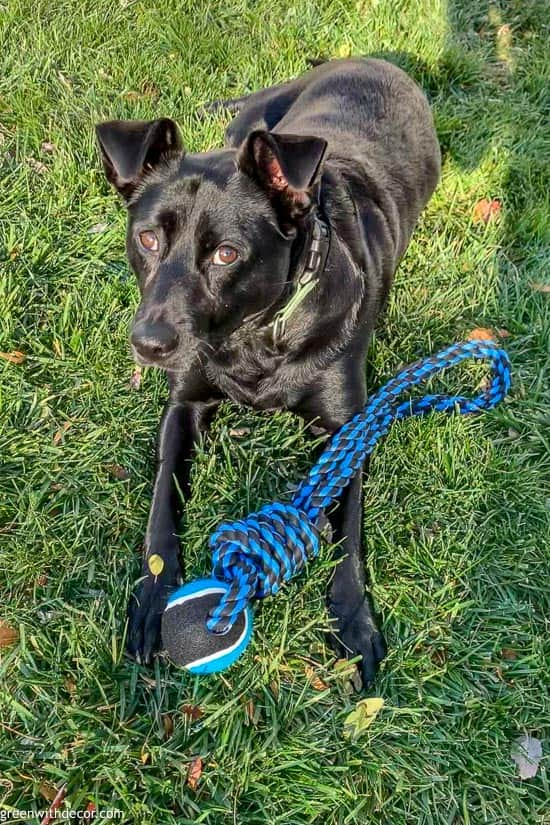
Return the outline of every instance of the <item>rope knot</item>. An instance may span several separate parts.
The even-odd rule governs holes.
[[[216,633],[227,633],[239,614],[250,600],[276,594],[281,585],[302,569],[308,559],[317,556],[320,547],[321,527],[312,522],[306,512],[290,503],[273,502],[263,507],[243,520],[222,523],[212,535],[210,541],[213,563],[213,577],[231,583],[230,589],[222,598],[206,622],[209,630]]]

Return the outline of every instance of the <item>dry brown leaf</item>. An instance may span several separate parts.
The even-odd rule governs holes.
[[[499,216],[502,206],[500,199],[494,199],[490,200],[485,198],[477,202],[474,208],[472,219],[474,223],[484,223],[486,224],[495,219]]]
[[[19,638],[19,634],[18,630],[12,627],[5,622],[0,619],[0,649],[9,647],[17,642]]]
[[[53,154],[56,150],[56,145],[51,142],[47,141],[43,141],[41,145],[41,151],[47,154]]]
[[[197,756],[190,762],[187,774],[186,784],[191,790],[195,790],[202,774],[203,765],[201,757]]]
[[[56,792],[54,797],[50,801],[49,797],[45,797],[51,803],[40,823],[40,825],[48,825],[57,818],[56,816],[56,812],[60,807],[67,794],[67,784],[63,784]],[[54,787],[45,782],[41,784],[40,789],[42,793],[43,786]]]
[[[143,765],[147,765],[150,761],[151,757],[149,752],[145,749],[144,745],[141,750],[140,756],[140,760]]]
[[[181,712],[186,716],[193,721],[200,719],[204,714],[201,708],[197,706],[189,704],[184,704],[181,708]]]
[[[305,670],[306,676],[308,680],[311,684],[314,690],[321,691],[326,690],[328,686],[320,677],[310,665],[306,665]]]
[[[504,339],[508,339],[511,335],[511,334],[507,329],[501,328],[496,331],[499,338]]]
[[[74,695],[76,691],[76,682],[71,676],[67,676],[64,681],[65,688],[70,695]]]
[[[61,443],[65,434],[71,426],[71,421],[65,421],[62,426],[55,434],[53,438],[53,443],[56,447]]]
[[[470,340],[494,340],[494,334],[492,330],[487,328],[483,328],[479,327],[474,329],[468,334],[467,339]]]
[[[53,802],[56,797],[58,793],[56,786],[49,782],[44,781],[40,783],[39,790],[41,796],[49,802]]]
[[[441,647],[440,649],[436,649],[430,652],[430,659],[435,665],[439,667],[443,667],[447,661],[447,651]]]
[[[545,284],[537,282],[531,282],[530,286],[534,290],[544,294],[550,293],[550,284]]]
[[[142,372],[142,368],[138,365],[136,365],[132,373],[129,383],[130,388],[135,390],[139,390],[141,384]]]
[[[118,464],[112,463],[114,464],[106,464],[105,468],[114,479],[119,480],[127,480],[130,476],[129,471],[124,467]]]
[[[501,658],[508,661],[515,661],[517,658],[517,651],[511,648],[506,647],[501,650]]]
[[[11,352],[0,352],[0,358],[9,362],[16,365],[22,364],[26,358],[25,354],[20,351],[13,351]]]
[[[169,739],[172,735],[174,730],[174,724],[172,716],[169,714],[163,714],[162,719],[165,739]]]
[[[9,252],[9,257],[11,261],[13,261],[17,259],[20,253],[20,251],[17,247],[13,247]]]
[[[48,575],[46,574],[40,574],[37,578],[36,582],[37,586],[41,587],[45,587],[47,585],[48,581]]]

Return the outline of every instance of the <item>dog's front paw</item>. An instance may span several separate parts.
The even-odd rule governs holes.
[[[329,638],[330,643],[337,655],[343,658],[351,658],[361,655],[361,660],[357,665],[363,688],[366,688],[373,683],[380,663],[386,657],[387,647],[384,637],[377,627],[368,597],[365,597],[356,609],[349,613],[333,604],[329,605],[329,614],[332,629]]]
[[[160,556],[148,555],[145,565],[144,576],[132,595],[128,607],[128,623],[127,650],[139,663],[150,664],[155,653],[159,651],[161,646],[160,632],[162,615],[165,608],[168,597],[172,591],[181,581],[181,570],[179,565],[166,565]],[[163,569],[157,572],[154,563],[148,564],[151,559],[157,562],[158,566]]]

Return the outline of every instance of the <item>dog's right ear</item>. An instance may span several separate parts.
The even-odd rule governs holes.
[[[181,152],[183,147],[178,128],[172,119],[165,118],[151,121],[126,120],[122,121],[112,121],[101,123],[96,126],[96,133],[101,151],[106,177],[122,196],[125,200],[129,199],[147,172],[153,170],[165,159],[176,153]]]

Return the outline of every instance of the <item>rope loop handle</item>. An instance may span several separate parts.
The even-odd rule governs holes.
[[[370,398],[367,405],[333,435],[318,460],[297,490],[291,503],[274,502],[263,507],[243,520],[221,524],[209,539],[213,557],[213,576],[232,585],[207,620],[208,629],[216,633],[227,633],[251,599],[276,593],[282,584],[302,569],[308,560],[318,555],[325,509],[335,502],[363,464],[378,442],[388,432],[393,421],[437,411],[448,413],[470,414],[492,409],[504,398],[511,386],[511,368],[507,353],[489,340],[472,340],[465,343],[451,345],[437,354],[418,361],[402,370]],[[492,375],[482,392],[474,398],[429,394],[417,399],[402,400],[403,394],[444,370],[471,358],[491,360]]]

